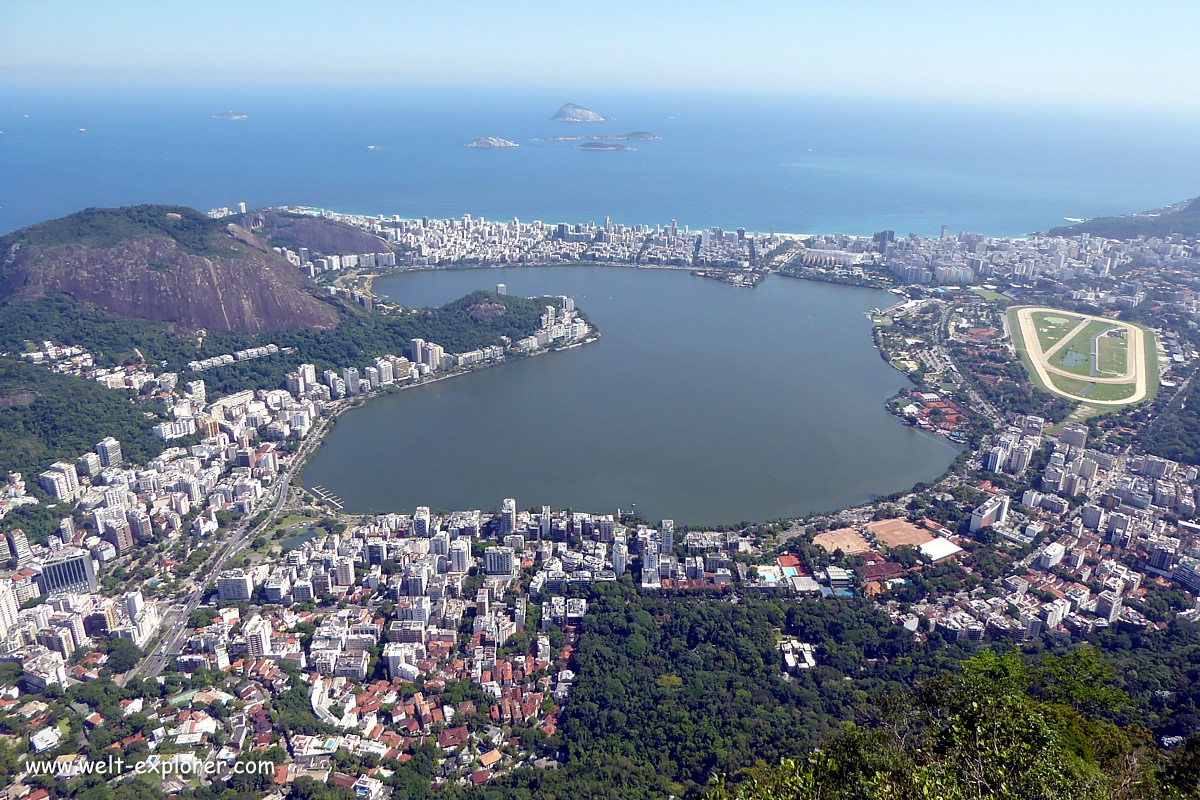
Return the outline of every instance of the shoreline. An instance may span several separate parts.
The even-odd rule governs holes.
[[[260,209],[322,217],[328,215],[336,217],[357,217],[377,220],[380,216],[378,212],[373,214],[365,212],[343,212],[328,208],[305,206],[284,205],[282,206],[270,206]],[[774,235],[798,240],[826,236],[847,236],[853,238],[870,238],[872,233],[850,233],[843,231],[824,231],[798,232],[774,230]],[[980,234],[990,239],[1007,240],[1026,240],[1038,235],[1048,235],[1049,226],[1045,231],[1029,231],[1019,234]],[[409,217],[397,214],[385,215],[389,221],[410,222],[420,221],[421,217]],[[724,224],[713,224],[695,228],[695,232],[717,227],[729,230],[737,229],[738,225],[728,227]],[[522,218],[521,214],[491,214],[492,220]],[[770,225],[766,230],[754,229],[745,226],[747,234],[764,235],[773,232]],[[621,223],[628,226],[649,224],[644,222]],[[919,238],[933,239],[938,237],[933,233]],[[438,219],[456,219],[460,217],[438,217]],[[1069,220],[1064,215],[1060,220]],[[1094,218],[1085,218],[1084,223]],[[481,215],[486,220],[489,215]]]

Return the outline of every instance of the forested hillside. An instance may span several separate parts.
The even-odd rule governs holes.
[[[304,363],[314,363],[319,370],[363,365],[378,355],[407,353],[412,337],[443,345],[447,352],[460,352],[500,343],[503,335],[515,340],[536,331],[545,301],[479,291],[441,307],[396,314],[371,313],[336,303],[338,327],[328,330],[300,330],[253,336],[226,331],[210,333],[203,338],[175,333],[162,323],[119,317],[85,306],[63,295],[50,295],[34,300],[12,299],[0,306],[0,351],[20,352],[27,343],[47,339],[59,344],[80,345],[92,352],[101,366],[147,361],[187,375],[186,362],[273,342],[283,348],[295,348],[295,352],[225,366],[201,373],[211,393],[225,393],[248,388],[274,388],[282,385],[285,373]],[[472,315],[472,310],[482,305],[503,306],[501,314]]]
[[[6,469],[23,472],[29,485],[36,484],[36,475],[56,459],[72,460],[93,448],[106,435],[120,439],[125,457],[137,463],[143,463],[162,451],[163,443],[151,433],[153,410],[132,403],[126,392],[106,388],[95,382],[56,374],[43,367],[0,359],[0,462]]]

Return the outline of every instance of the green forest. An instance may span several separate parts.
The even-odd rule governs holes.
[[[987,649],[963,664],[960,671],[939,676],[909,691],[880,699],[862,724],[849,725],[817,751],[769,765],[765,762],[734,776],[723,776],[703,795],[705,800],[774,800],[818,798],[825,800],[968,800],[1147,800],[1200,797],[1200,737],[1165,755],[1137,727],[1123,728],[1097,717],[1096,712],[1114,708],[1125,700],[1121,692],[1105,687],[1116,673],[1085,650],[1063,657],[1052,656],[1031,667],[1023,663],[1016,651],[1001,655]]]
[[[1183,402],[1173,402],[1160,413],[1142,434],[1138,443],[1149,453],[1188,464],[1200,464],[1200,394],[1193,388],[1188,390]]]
[[[207,216],[189,207],[164,205],[140,205],[120,208],[88,208],[67,216],[35,224],[0,238],[0,249],[17,244],[47,248],[70,243],[81,243],[93,247],[110,247],[126,240],[149,236],[166,236],[175,240],[182,250],[197,255],[227,255],[234,240],[222,234],[227,223]]]
[[[37,474],[56,460],[74,461],[81,454],[92,451],[96,443],[107,436],[115,436],[121,443],[125,457],[137,463],[143,463],[161,452],[164,444],[150,431],[158,417],[151,408],[134,403],[124,391],[108,389],[95,382],[57,374],[44,367],[0,359],[0,462],[5,469],[23,472],[30,489],[36,484]]]
[[[743,598],[736,602],[698,597],[659,598],[633,595],[618,588],[589,606],[576,659],[577,679],[556,735],[544,748],[565,758],[559,770],[523,769],[463,793],[474,800],[538,800],[563,797],[648,798],[709,794],[712,800],[776,798],[1008,798],[1195,797],[1195,771],[1187,785],[1185,766],[1198,757],[1196,738],[1183,749],[1164,752],[1155,746],[1156,736],[1195,732],[1200,701],[1200,626],[1180,621],[1136,637],[1110,630],[1086,646],[1046,648],[1048,641],[1028,643],[1023,650],[969,651],[933,636],[925,646],[861,600],[801,601]],[[777,644],[779,634],[816,644],[818,666],[791,679],[783,677]],[[973,743],[975,731],[1009,738],[988,749]],[[987,781],[971,779],[963,765],[974,764]],[[1023,774],[1033,759],[1046,759],[1045,767]]]

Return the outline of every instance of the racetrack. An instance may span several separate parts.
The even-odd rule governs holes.
[[[1027,355],[1040,381],[1049,391],[1064,397],[1097,406],[1111,407],[1128,405],[1140,402],[1149,395],[1148,365],[1146,361],[1146,332],[1141,328],[1126,322],[1095,316],[1083,316],[1080,322],[1051,348],[1042,353],[1034,314],[1041,312],[1055,312],[1055,308],[1026,307],[1015,310]],[[1060,368],[1050,363],[1050,359],[1071,340],[1093,322],[1101,322],[1126,331],[1126,370],[1123,375],[1104,377],[1085,377]],[[1051,380],[1052,375],[1088,383],[1104,384],[1133,385],[1135,390],[1131,396],[1117,400],[1100,400],[1062,390]]]

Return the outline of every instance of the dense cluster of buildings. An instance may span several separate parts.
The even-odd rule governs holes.
[[[624,225],[611,222],[555,223],[487,220],[466,215],[458,219],[432,219],[406,220],[399,217],[348,215],[306,208],[289,208],[295,212],[319,215],[374,232],[395,246],[397,253],[318,256],[309,252],[284,250],[284,256],[313,275],[330,270],[357,268],[442,266],[460,264],[519,265],[585,262],[654,266],[752,268],[783,244],[786,237],[748,233],[743,227],[731,232],[717,227],[694,231],[673,221],[665,225]]]
[[[641,592],[755,592],[816,598],[860,595],[874,598],[895,622],[918,635],[967,643],[1081,637],[1113,628],[1139,630],[1165,625],[1145,601],[1166,586],[1200,597],[1200,470],[1160,458],[1096,447],[1086,426],[1069,424],[1052,434],[1045,419],[1031,414],[1003,423],[976,455],[975,477],[953,479],[919,496],[944,508],[960,503],[961,526],[901,510],[850,509],[788,553],[767,556],[756,537],[744,531],[677,531],[673,521],[624,523],[619,514],[523,509],[509,497],[494,516],[477,510],[346,517],[342,526],[197,580],[212,587],[202,624],[189,628],[170,670],[221,675],[220,686],[153,702],[122,700],[122,713],[151,716],[150,733],[119,742],[208,754],[223,763],[285,741],[271,712],[273,699],[300,689],[327,734],[290,736],[288,756],[272,776],[280,786],[305,775],[344,787],[369,800],[388,796],[378,773],[344,774],[335,769],[338,753],[403,761],[419,747],[437,751],[436,782],[480,783],[517,766],[539,763],[522,732],[554,733],[575,681],[572,658],[592,588],[620,581]],[[132,564],[144,542],[214,542],[228,514],[253,515],[294,466],[289,440],[303,440],[347,399],[593,336],[568,296],[546,306],[538,330],[521,340],[458,354],[416,338],[405,353],[327,369],[303,363],[280,386],[209,399],[202,379],[186,381],[143,365],[101,370],[84,349],[44,342],[21,359],[163,400],[168,414],[153,430],[173,445],[145,464],[131,464],[113,436],[74,458],[57,461],[36,477],[41,491],[72,509],[43,543],[10,528],[0,546],[12,569],[0,573],[0,659],[19,664],[24,693],[99,679],[106,655],[75,656],[105,638],[150,645],[168,610],[157,589],[184,565],[160,554],[151,567],[158,577],[133,591],[106,578],[114,566]],[[559,224],[362,217],[321,213],[379,234],[395,252],[332,255],[279,247],[280,254],[311,275],[344,269],[465,264],[544,264],[574,261],[747,269],[783,248],[798,274],[851,279],[873,274],[911,285],[963,285],[983,281],[1066,288],[1069,299],[1112,309],[1133,308],[1151,292],[1163,296],[1162,268],[1194,262],[1190,243],[1037,236],[1014,241],[963,234],[953,238],[817,236],[803,241],[731,231],[605,223]],[[983,405],[968,405],[951,382],[945,390],[905,392],[895,410],[927,430],[954,436]],[[63,738],[38,699],[21,702],[18,687],[0,686],[0,711],[27,719],[34,750],[52,750]],[[953,360],[896,326],[893,355],[907,372],[952,375]],[[792,680],[821,663],[820,647],[787,637],[779,642],[780,667]],[[970,317],[948,317],[950,336],[987,344],[999,333]],[[0,515],[38,501],[13,471],[0,493]],[[280,352],[268,345],[189,363],[192,373]],[[1168,332],[1163,336],[1166,367],[1196,358],[1186,342]],[[1162,303],[1186,314],[1200,310],[1193,290],[1176,287]],[[942,321],[939,299],[899,303],[895,317],[930,311]],[[934,579],[954,587],[909,598],[907,589]],[[957,501],[947,488],[970,488],[970,503]],[[995,556],[996,571],[980,569],[979,554]],[[1178,613],[1200,619],[1200,605]]]

